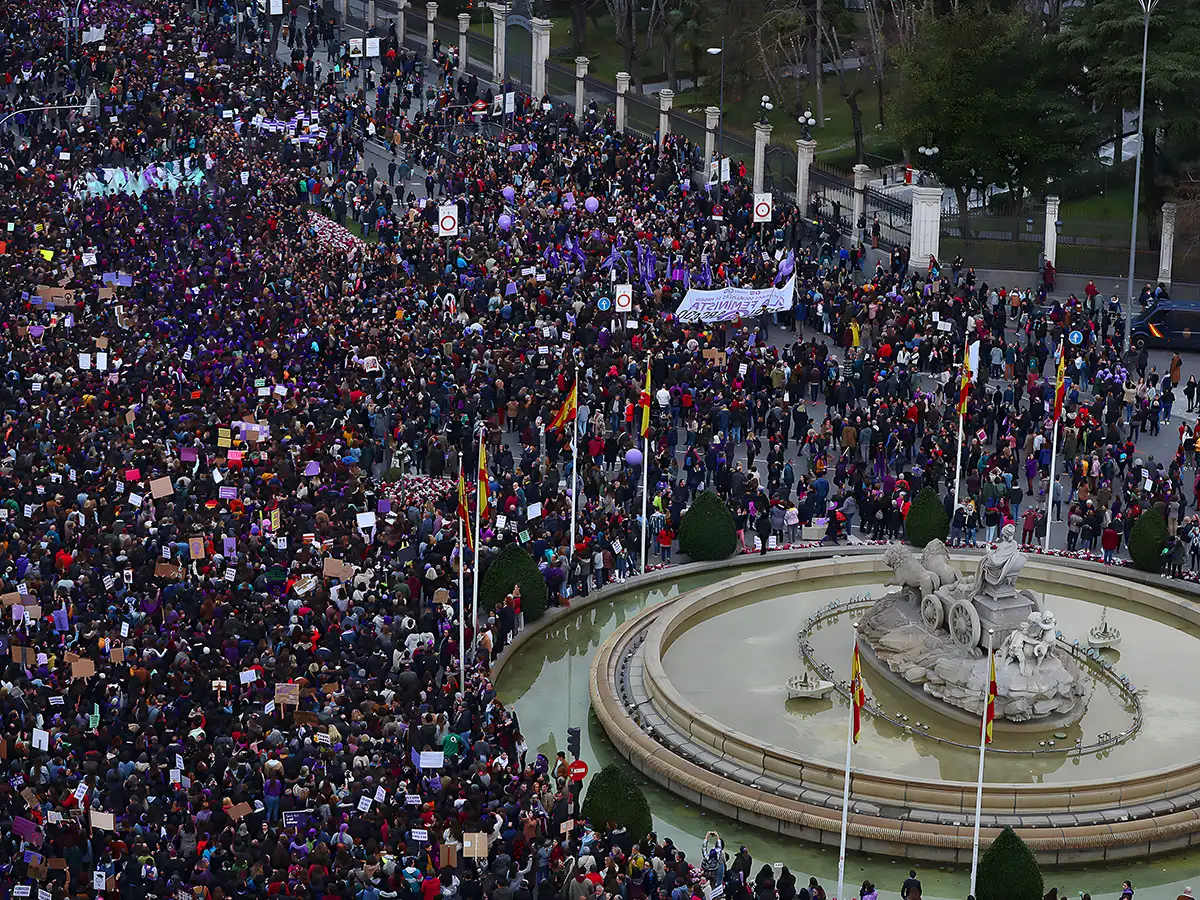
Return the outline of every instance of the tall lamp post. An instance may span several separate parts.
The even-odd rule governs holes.
[[[718,165],[718,201],[723,199],[722,171],[724,163],[723,141],[724,131],[724,89],[725,73],[724,36],[719,47],[709,47],[706,52],[713,56],[720,56],[720,75],[719,104],[720,114],[719,123],[718,154],[719,158]]]
[[[1135,175],[1127,287],[1127,297],[1128,307],[1125,311],[1123,351],[1129,353],[1131,346],[1131,324],[1134,300],[1134,285],[1142,161],[1142,152],[1143,144],[1146,78],[1148,46],[1148,33],[1151,16],[1159,0],[1137,0],[1143,11],[1143,37],[1137,143],[1135,159]],[[1114,145],[1114,168],[1117,164],[1119,148]]]
[[[801,114],[798,120],[802,130],[802,138],[805,140],[812,140],[812,127],[817,124],[810,107],[806,107],[805,111]]]

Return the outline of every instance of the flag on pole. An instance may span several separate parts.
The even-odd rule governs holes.
[[[853,709],[853,742],[858,743],[861,721],[861,711],[865,704],[865,693],[863,688],[862,673],[857,639],[854,646],[850,687]]]
[[[489,510],[489,484],[486,449],[481,434],[477,479],[478,477],[477,489],[478,493],[477,508],[478,521],[482,521],[487,518]]]
[[[1061,416],[1063,406],[1065,391],[1065,371],[1066,367],[1065,352],[1065,344],[1060,342],[1059,359],[1057,374],[1055,397],[1054,402],[1053,420],[1056,424]]]
[[[465,478],[462,468],[460,467],[458,483],[458,501],[457,514],[463,524],[467,549],[473,552],[474,548],[473,536],[470,524]]]
[[[965,344],[964,354],[960,387],[960,392],[958,410],[960,416],[966,415],[967,405],[970,390],[971,374],[971,370],[969,348],[969,344]]]
[[[649,364],[647,365],[646,382],[645,387],[639,398],[639,405],[642,411],[641,420],[640,433],[642,437],[646,437],[648,433],[650,425],[651,405],[652,394],[651,393],[651,374]]]
[[[995,702],[998,691],[997,690],[995,664],[995,657],[994,652],[989,654],[990,664],[990,671],[985,723],[985,743],[991,744],[993,737],[993,725],[995,713]]]
[[[564,429],[567,423],[576,420],[578,408],[577,399],[577,383],[572,385],[567,397],[559,410],[548,425],[548,431],[560,431]]]

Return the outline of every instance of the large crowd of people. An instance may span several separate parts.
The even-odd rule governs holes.
[[[1200,560],[1200,536],[1183,479],[1200,449],[1200,435],[1180,425],[1178,453],[1156,460],[1136,449],[1139,435],[1174,427],[1182,364],[1161,373],[1117,354],[1120,309],[1092,292],[1065,302],[983,283],[964,265],[912,267],[902,250],[870,262],[868,230],[780,204],[770,228],[753,225],[748,184],[737,178],[718,196],[692,180],[696,149],[682,137],[648,140],[617,132],[610,116],[573,116],[527,95],[497,127],[477,128],[464,103],[493,93],[441,53],[428,60],[381,34],[381,56],[365,68],[318,9],[290,17],[283,49],[212,1],[87,2],[86,31],[64,32],[60,4],[34,0],[0,7],[0,283],[5,370],[0,389],[0,599],[4,600],[0,812],[4,896],[142,897],[495,898],[671,897],[824,898],[820,886],[752,870],[748,851],[701,853],[595,822],[562,836],[576,810],[562,760],[531,756],[515,715],[495,698],[489,665],[520,619],[470,615],[475,559],[459,545],[454,480],[473,482],[483,443],[491,513],[481,522],[479,576],[508,542],[524,543],[542,567],[555,605],[639,571],[642,464],[648,467],[648,541],[666,562],[684,509],[699,490],[714,490],[731,506],[745,546],[796,543],[815,520],[831,521],[830,539],[900,537],[909,500],[925,485],[947,497],[952,542],[986,542],[1009,520],[1036,537],[1049,496],[1067,530],[1067,549],[1115,551],[1140,508],[1160,507],[1179,552]],[[768,287],[794,274],[796,308],[726,323],[688,323],[673,315],[688,286]],[[980,358],[967,410],[962,503],[953,503],[959,374],[966,342]],[[1057,477],[1050,479],[1050,409],[1060,345],[1070,373]],[[636,285],[636,311],[619,316],[608,302],[617,279]],[[574,384],[579,404],[574,426],[550,427]],[[439,237],[440,205],[456,206],[457,234]],[[643,461],[640,407],[652,409]]]

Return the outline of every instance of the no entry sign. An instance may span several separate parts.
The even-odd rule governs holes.
[[[763,193],[755,193],[753,201],[753,223],[771,222],[773,218],[773,195],[767,191]]]

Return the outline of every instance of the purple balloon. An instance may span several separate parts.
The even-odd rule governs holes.
[[[628,450],[625,457],[626,464],[631,467],[639,467],[642,463],[643,459],[643,455],[641,451],[633,447],[632,449]]]
[[[599,207],[599,201],[594,197],[588,197],[585,201],[585,208],[590,213],[595,213]]]
[[[515,197],[515,190],[513,186],[508,186],[503,189],[502,194],[506,201],[513,202]]]
[[[497,223],[499,228],[504,231],[506,231],[510,229],[512,225],[512,218],[507,214],[501,214],[498,219]]]

